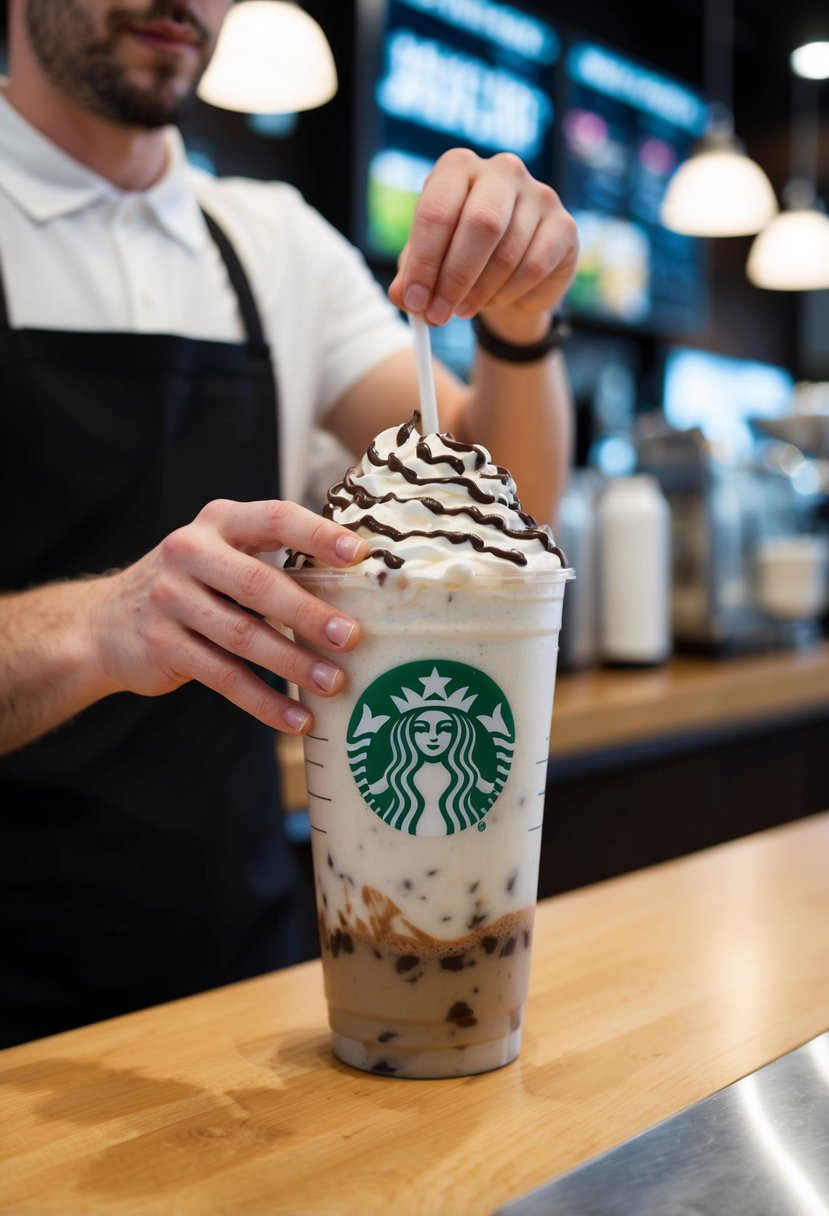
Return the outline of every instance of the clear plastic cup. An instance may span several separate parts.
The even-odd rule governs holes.
[[[483,1072],[507,1064],[518,1055],[529,975],[550,730],[563,595],[572,570],[475,578],[453,587],[430,578],[371,578],[357,572],[292,571],[299,583],[362,624],[361,644],[339,660],[348,675],[345,689],[331,699],[302,693],[316,720],[304,743],[322,959],[334,1052],[343,1062],[375,1073],[408,1077],[449,1077]]]

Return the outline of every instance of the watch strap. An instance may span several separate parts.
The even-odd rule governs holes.
[[[472,318],[472,326],[479,346],[490,355],[504,361],[518,363],[528,363],[542,359],[551,351],[558,349],[571,335],[571,325],[559,314],[553,315],[547,334],[538,341],[528,344],[517,344],[501,338],[489,329],[479,313]]]

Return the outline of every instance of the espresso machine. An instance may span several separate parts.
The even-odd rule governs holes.
[[[759,538],[795,533],[801,525],[801,509],[789,478],[758,463],[733,464],[722,460],[700,430],[674,431],[665,426],[640,435],[636,440],[638,470],[656,476],[670,505],[672,549],[672,628],[676,647],[718,654],[763,649],[773,644],[773,629],[758,603],[755,556]]]

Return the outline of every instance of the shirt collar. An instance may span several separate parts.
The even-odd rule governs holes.
[[[72,214],[101,201],[117,202],[126,198],[140,199],[161,227],[190,251],[197,252],[204,246],[207,236],[204,221],[188,181],[186,155],[180,134],[173,126],[164,131],[168,155],[167,167],[161,179],[145,192],[125,192],[70,156],[29,123],[8,101],[0,87],[0,186],[34,222],[43,224]]]

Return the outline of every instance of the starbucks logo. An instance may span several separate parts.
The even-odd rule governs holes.
[[[450,660],[409,662],[383,674],[370,684],[355,706],[349,722],[347,737],[348,761],[357,786],[369,807],[386,823],[400,831],[419,836],[451,835],[477,824],[483,831],[482,821],[498,797],[510,771],[515,743],[514,721],[507,698],[491,678],[476,668]]]

